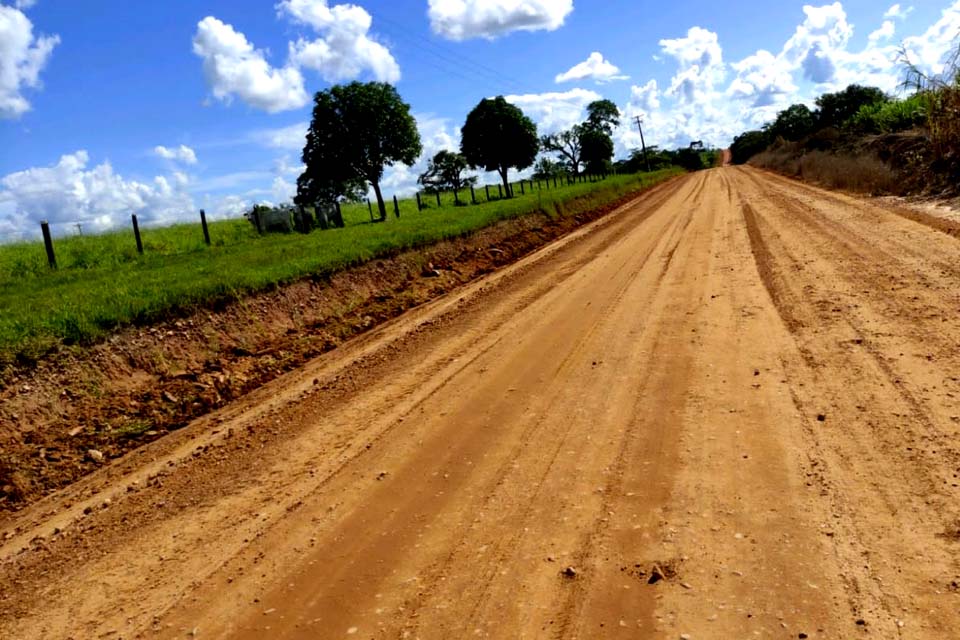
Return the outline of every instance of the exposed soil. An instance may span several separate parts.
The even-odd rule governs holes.
[[[951,638],[960,626],[960,444],[960,240],[872,201],[832,193],[754,169],[727,167],[682,177],[502,268],[460,286],[318,356],[224,406],[8,516],[0,542],[0,638],[149,638]]]
[[[147,443],[158,439],[223,406],[351,338],[520,257],[583,224],[600,217],[633,198],[635,194],[601,208],[569,217],[551,218],[540,214],[503,222],[469,236],[347,270],[328,278],[301,282],[153,326],[123,330],[103,344],[87,349],[67,349],[37,365],[7,371],[0,392],[0,511],[14,511]]]

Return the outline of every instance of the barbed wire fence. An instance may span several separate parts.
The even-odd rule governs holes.
[[[92,216],[67,220],[31,220],[29,227],[14,231],[0,231],[0,244],[6,245],[17,244],[42,245],[51,268],[58,268],[55,242],[76,238],[129,233],[131,245],[140,254],[144,254],[143,232],[177,226],[197,226],[198,237],[209,247],[213,242],[209,227],[210,223],[244,219],[250,212],[231,211],[208,214],[201,208],[197,213],[187,217],[164,217],[141,220],[138,214],[131,214],[126,220],[117,216]],[[459,207],[482,204],[575,184],[603,180],[608,176],[580,173],[534,178],[523,178],[510,184],[505,190],[503,183],[480,185],[467,185],[460,189],[440,191],[417,190],[412,196],[384,198],[387,211],[399,218],[402,212],[420,212],[430,208],[451,205]],[[377,203],[368,198],[365,203],[357,203],[369,210],[371,222],[375,222]],[[290,230],[308,230],[295,219]],[[260,235],[265,231],[255,219],[249,218]]]

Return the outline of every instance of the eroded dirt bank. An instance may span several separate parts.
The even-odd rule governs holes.
[[[20,638],[350,638],[679,638],[949,638],[959,629],[960,451],[960,241],[873,204],[744,168],[724,168],[685,177],[507,267],[467,284],[311,361],[223,408],[11,516],[0,552],[0,636]]]
[[[503,222],[464,238],[380,260],[324,278],[300,282],[155,326],[122,331],[105,343],[89,349],[66,350],[40,363],[9,372],[0,388],[0,524],[6,511],[14,511],[147,443],[155,441],[339,345],[346,340],[516,259],[588,222],[599,218],[634,198],[635,194],[595,209],[576,201],[569,205],[571,216],[552,218],[538,214]]]

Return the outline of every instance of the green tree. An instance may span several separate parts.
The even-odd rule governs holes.
[[[735,138],[730,148],[732,157],[731,159],[734,164],[745,164],[754,156],[766,150],[772,142],[770,134],[766,131],[748,131]]]
[[[569,129],[555,134],[543,136],[540,143],[543,150],[560,154],[574,175],[579,175],[582,161],[582,145],[583,125],[576,125]]]
[[[612,136],[613,131],[620,123],[620,112],[616,104],[606,98],[589,103],[586,108],[587,112],[587,118],[584,125],[587,129],[603,131],[608,136]]]
[[[587,172],[593,174],[600,174],[605,173],[609,170],[609,166],[614,154],[614,144],[610,135],[601,129],[588,128],[581,136],[582,156],[585,163]]]
[[[375,192],[381,221],[386,220],[386,207],[380,188],[380,182],[385,167],[398,163],[412,165],[420,155],[422,147],[418,130],[408,104],[403,101],[392,85],[376,82],[364,83],[354,82],[346,85],[337,85],[315,95],[312,119],[302,158],[306,169],[298,180],[297,204],[311,206],[341,198],[355,197],[363,188],[364,182],[369,183]]]
[[[833,93],[825,93],[815,100],[819,109],[818,124],[821,128],[832,127],[840,127],[849,121],[860,111],[862,107],[885,103],[890,100],[881,90],[875,87],[866,87],[856,84],[852,84],[842,91]]]
[[[547,180],[556,176],[560,176],[565,174],[569,171],[564,162],[559,162],[547,157],[541,157],[534,166],[534,171],[533,178],[536,180]]]
[[[500,96],[493,99],[483,99],[468,115],[461,132],[461,151],[472,168],[482,168],[488,171],[498,171],[506,190],[510,194],[508,171],[511,167],[521,170],[532,165],[539,149],[536,125],[517,107]]]
[[[463,177],[463,172],[467,170],[468,164],[465,158],[459,153],[443,150],[435,155],[429,162],[428,169],[418,177],[418,183],[424,186],[425,190],[431,193],[453,190],[458,191],[476,183],[477,177]]]
[[[816,116],[805,104],[796,104],[780,112],[775,121],[765,127],[774,141],[778,136],[790,141],[797,141],[811,134],[816,127],[817,120]]]

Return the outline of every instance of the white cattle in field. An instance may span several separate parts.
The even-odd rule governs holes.
[[[259,230],[264,233],[269,232],[281,232],[286,233],[291,232],[295,229],[293,221],[294,208],[288,205],[282,205],[274,208],[258,206],[245,216],[257,227],[259,218]]]

